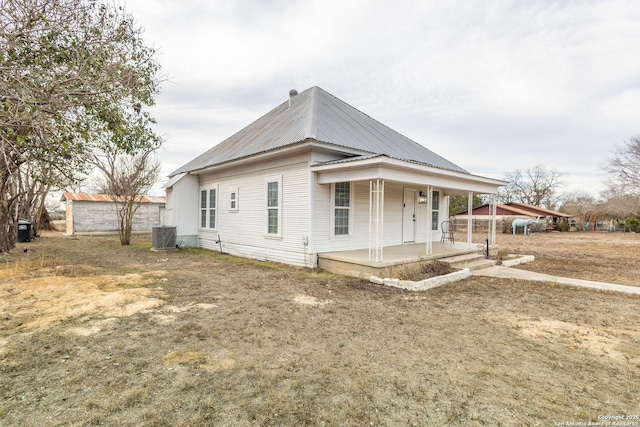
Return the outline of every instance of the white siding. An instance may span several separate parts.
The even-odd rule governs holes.
[[[308,235],[309,225],[308,214],[309,194],[309,154],[303,154],[292,157],[276,160],[266,163],[232,168],[200,176],[200,188],[209,188],[215,185],[218,190],[218,213],[216,229],[199,229],[200,243],[201,247],[213,250],[220,250],[220,245],[214,241],[220,236],[223,251],[231,254],[264,260],[268,260],[303,266],[310,266],[303,238]],[[274,237],[267,234],[266,207],[266,179],[279,176],[282,189],[282,205],[280,210],[282,217],[281,236]],[[237,207],[234,211],[230,205],[230,191],[237,191]],[[195,217],[196,226],[200,224]],[[194,205],[199,206],[197,200]]]
[[[315,226],[314,231],[314,250],[318,253],[369,248],[369,181],[359,181],[355,183],[353,214],[354,221],[351,225],[353,229],[349,236],[332,236],[331,223],[331,186],[327,184],[322,185],[317,184],[315,188],[314,213]],[[402,236],[402,185],[385,183],[384,215],[384,246],[401,244]]]
[[[331,236],[331,184],[316,184],[314,202],[314,251],[318,253],[369,248],[369,181],[358,181],[355,183],[354,218],[353,231],[350,236]],[[399,183],[385,182],[384,193],[384,229],[383,242],[384,246],[401,245],[403,238],[403,197],[405,185]],[[416,242],[426,242],[427,233],[431,228],[431,215],[427,213],[427,204],[420,204],[416,201]],[[439,223],[446,219],[444,198],[440,190],[440,218]],[[431,232],[435,241],[440,240],[440,230]],[[406,188],[416,190],[416,194],[421,191],[426,192],[426,187],[420,191],[419,187],[411,186]]]
[[[198,218],[199,206],[198,177],[188,174],[173,184],[171,188],[166,191],[167,202],[166,209],[165,225],[171,225],[176,226],[176,241],[178,245],[189,247],[194,247],[198,246]]]

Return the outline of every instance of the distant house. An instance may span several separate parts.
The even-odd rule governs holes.
[[[560,221],[566,221],[572,216],[558,211],[550,210],[527,204],[515,202],[508,202],[510,203],[496,205],[496,218],[499,222],[521,218],[535,218],[539,217],[545,220],[547,229],[556,229]],[[482,231],[486,229],[486,225],[490,218],[490,208],[489,204],[484,204],[473,208],[471,217],[474,227],[474,231]],[[452,218],[457,230],[466,230],[468,211],[466,210],[453,214]],[[506,231],[511,232],[509,227],[506,227]]]
[[[318,87],[313,87],[300,93],[291,90],[289,99],[232,136],[173,172],[165,186],[167,197],[167,224],[176,225],[178,245],[218,250],[241,256],[310,267],[322,266],[323,256],[329,253],[364,250],[365,262],[382,263],[386,249],[393,246],[416,245],[426,255],[432,254],[434,245],[440,242],[443,221],[448,220],[448,202],[451,195],[487,194],[494,195],[505,182],[472,174],[457,165],[384,125]]]
[[[119,228],[116,207],[113,200],[113,196],[101,194],[71,193],[65,192],[60,200],[66,204],[66,234],[117,233]],[[153,226],[160,226],[164,215],[166,196],[143,196],[141,204],[134,217],[132,232],[151,232]]]

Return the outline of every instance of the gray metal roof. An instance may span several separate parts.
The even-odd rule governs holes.
[[[254,122],[175,171],[170,175],[193,171],[283,147],[309,139],[365,152],[428,165],[434,167],[468,174],[469,172],[386,126],[318,87],[312,87],[291,98]]]

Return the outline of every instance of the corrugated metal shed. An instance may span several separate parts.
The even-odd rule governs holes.
[[[62,197],[60,201],[82,201],[105,202],[113,202],[115,197],[111,195],[99,194],[75,193],[65,192]],[[141,203],[166,203],[166,196],[143,196],[141,199]]]
[[[434,167],[467,174],[467,171],[381,123],[318,87],[312,87],[292,98],[227,139],[172,173],[171,176],[204,168],[280,148],[309,139],[361,151],[375,155],[384,155],[397,159],[428,165]]]

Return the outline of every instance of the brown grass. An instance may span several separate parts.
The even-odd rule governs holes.
[[[640,297],[541,283],[475,277],[421,293],[412,293],[316,271],[241,260],[202,251],[151,252],[149,236],[138,237],[131,247],[120,247],[116,237],[67,238],[51,234],[29,244],[29,253],[17,252],[0,267],[0,424],[7,425],[294,425],[551,425],[555,422],[598,422],[598,415],[637,414],[640,383]],[[584,278],[608,277],[613,282],[631,284],[640,273],[640,267],[630,261],[637,256],[640,241],[636,235],[570,235],[498,236],[505,251],[534,254],[539,260],[525,267],[550,273],[584,274]]]

